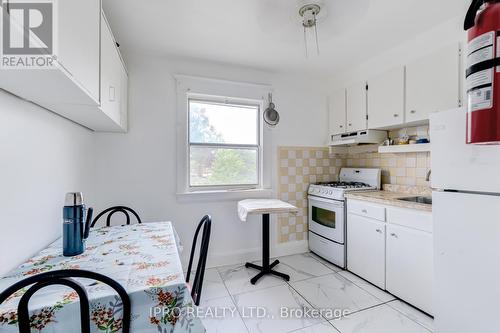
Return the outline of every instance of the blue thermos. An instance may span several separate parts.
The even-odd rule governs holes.
[[[80,192],[74,192],[70,193],[67,193],[65,199],[65,204],[63,210],[63,256],[73,256],[81,254],[85,251],[85,240],[88,236],[93,213],[93,209],[91,208],[86,209],[83,199],[83,194]]]

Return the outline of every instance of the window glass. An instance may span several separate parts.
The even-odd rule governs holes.
[[[189,104],[189,130],[191,143],[218,143],[248,145],[258,145],[258,106],[232,105],[221,104],[191,100]]]
[[[212,101],[201,101],[198,99],[189,101],[189,187],[209,187],[222,186],[226,187],[248,185],[259,185],[260,165],[260,140],[259,105],[235,104],[226,104],[221,101],[220,103]]]

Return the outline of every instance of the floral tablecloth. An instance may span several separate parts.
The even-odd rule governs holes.
[[[0,292],[19,280],[47,271],[62,269],[76,269],[89,270],[109,276],[121,284],[126,290],[130,297],[132,305],[131,333],[150,332],[171,333],[184,332],[196,333],[205,331],[200,319],[195,316],[194,305],[185,281],[176,243],[175,232],[170,222],[156,222],[122,226],[97,228],[92,230],[86,244],[86,250],[83,254],[72,257],[62,257],[62,239],[58,240],[0,280]],[[51,286],[38,291],[30,300],[31,327],[33,332],[52,333],[59,332],[64,333],[80,331],[79,302],[76,293],[64,286]],[[104,284],[88,279],[75,279],[86,287],[91,306],[91,332],[121,333],[122,324],[121,315],[122,305],[114,290]],[[17,321],[17,303],[27,287],[0,305],[0,332],[18,332]]]

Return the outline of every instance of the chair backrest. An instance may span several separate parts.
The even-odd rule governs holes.
[[[78,294],[80,303],[81,333],[90,333],[90,313],[88,296],[83,286],[72,278],[87,278],[102,282],[108,285],[118,293],[123,305],[123,324],[122,333],[129,333],[130,329],[131,311],[131,305],[129,296],[123,287],[116,281],[104,275],[90,271],[71,269],[66,270],[57,270],[43,273],[23,279],[4,290],[0,295],[0,305],[16,292],[28,286],[32,285],[23,295],[20,300],[18,306],[18,324],[20,333],[31,333],[29,309],[28,311],[28,305],[30,299],[36,291],[51,285],[63,285],[71,288]]]
[[[191,294],[195,305],[199,305],[201,297],[202,288],[208,251],[211,229],[212,218],[208,215],[205,215],[199,223],[195,232],[189,262],[186,280],[188,283],[190,278],[192,268],[193,260],[195,254],[198,236],[200,231],[203,226],[203,231],[198,262],[194,280],[192,287]]]
[[[107,213],[109,213],[106,220],[106,226],[110,227],[111,219],[112,215],[119,212],[124,214],[126,217],[127,223],[125,224],[129,225],[130,223],[130,216],[128,212],[132,213],[135,217],[136,218],[138,223],[142,223],[142,222],[138,214],[132,209],[128,207],[124,206],[114,206],[104,210],[95,217],[91,224],[91,227],[95,227],[94,226],[101,217]]]

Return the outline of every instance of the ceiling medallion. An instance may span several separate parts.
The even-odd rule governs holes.
[[[321,12],[321,7],[316,4],[307,4],[299,8],[299,14],[302,18],[302,24],[304,33],[304,37],[305,51],[306,57],[308,57],[308,53],[307,32],[308,29],[314,29],[314,31],[316,46],[317,56],[320,53],[319,48],[318,36],[317,27],[317,15]]]

